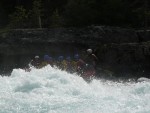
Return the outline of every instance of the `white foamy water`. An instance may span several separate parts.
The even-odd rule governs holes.
[[[120,83],[107,81],[103,82],[102,80],[94,80],[90,83],[85,82],[81,77],[56,69],[55,69],[48,66],[41,69],[32,69],[31,72],[26,72],[21,69],[14,69],[10,77],[0,77],[0,113],[150,113],[150,82],[132,83]]]

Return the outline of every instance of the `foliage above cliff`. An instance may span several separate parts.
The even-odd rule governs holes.
[[[1,0],[0,3],[0,26],[3,27],[9,24],[10,25],[14,27],[12,28],[28,28],[47,27],[68,26],[77,26],[98,25],[121,26],[124,27],[137,27],[141,28],[150,24],[150,2],[147,0],[93,0],[23,0]]]

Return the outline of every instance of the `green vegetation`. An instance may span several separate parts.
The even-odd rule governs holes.
[[[62,22],[63,20],[59,14],[57,9],[56,9],[51,17],[51,22],[50,27],[60,27],[64,24]]]
[[[0,3],[0,28],[2,28],[9,25],[12,28],[40,28],[67,26],[76,26],[81,27],[79,26],[101,25],[114,26],[127,27],[140,28],[149,27],[150,21],[150,1],[146,0],[92,0],[24,0],[26,1],[17,0],[11,1],[1,0]]]
[[[10,16],[9,14],[10,20],[10,24],[8,25],[12,28],[22,28],[26,27],[26,23],[28,19],[29,14],[23,6],[17,6],[15,12],[13,12]]]
[[[42,5],[41,0],[34,0],[33,3],[33,8],[31,12],[32,12],[32,17],[34,18],[35,22],[36,23],[38,24],[34,24],[38,26],[36,27],[42,28],[41,18],[42,14]]]

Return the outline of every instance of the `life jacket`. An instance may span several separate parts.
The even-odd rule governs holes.
[[[85,65],[86,65],[84,61],[81,59],[80,58],[77,62],[77,68],[84,69]]]
[[[47,63],[49,62],[43,61],[39,67],[41,68],[47,66],[49,64]]]
[[[77,71],[77,61],[73,61],[75,60],[71,61],[72,71],[75,72]]]
[[[66,71],[69,72],[73,72],[72,62],[70,61],[66,61]]]
[[[35,67],[36,68],[40,68],[41,62],[38,58],[38,60],[36,60],[35,59],[31,61],[31,65]]]
[[[91,82],[91,81],[95,75],[96,73],[95,69],[93,68],[89,68],[85,70],[84,70],[82,74],[81,75],[81,76],[85,81],[90,82]]]
[[[61,62],[61,66],[62,70],[66,70],[67,68],[67,64],[66,60],[64,60]]]
[[[83,60],[79,59],[78,61],[74,61],[75,63],[74,67],[75,65],[75,72],[79,73],[77,74],[82,74],[84,69],[85,63]]]
[[[90,56],[89,54],[85,60],[86,62],[83,63],[82,61],[82,67],[83,65],[82,69],[83,67],[83,71],[81,75],[84,79],[89,79],[94,76],[95,76],[96,73],[95,68],[95,63],[97,59],[95,55],[94,54],[90,54]]]
[[[89,68],[85,70],[84,69],[83,76],[87,77],[91,77],[95,76],[95,72],[96,73],[94,68],[90,67],[92,68]]]
[[[87,56],[86,59],[86,63],[94,67],[95,68],[98,58],[93,54],[91,54]]]

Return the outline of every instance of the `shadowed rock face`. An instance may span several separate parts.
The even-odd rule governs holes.
[[[141,31],[140,32],[130,29],[123,29],[114,27],[96,26],[90,26],[92,27],[80,28],[66,28],[44,29],[22,29],[10,30],[9,32],[1,34],[0,37],[0,73],[4,73],[9,72],[14,68],[22,68],[29,63],[31,59],[36,55],[40,55],[42,59],[44,54],[47,54],[56,57],[59,55],[63,55],[65,56],[69,55],[73,56],[73,54],[78,53],[82,53],[89,47],[94,49],[100,60],[99,61],[100,67],[113,71],[115,74],[119,73],[119,75],[128,73],[132,74],[137,72],[139,77],[144,72],[149,73],[148,69],[149,69],[149,55],[150,42],[140,43],[138,42],[144,41],[148,41],[148,38],[144,38],[144,37]]]
[[[125,76],[123,77],[133,74],[131,75],[135,75],[138,77],[142,76],[149,77],[150,77],[150,69],[149,71],[150,65],[150,42],[145,42],[141,43],[128,43],[116,44],[112,44],[106,45],[106,44],[102,46],[97,49],[97,55],[100,59],[101,65],[105,68],[112,71],[117,73],[122,76]]]

